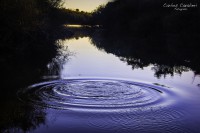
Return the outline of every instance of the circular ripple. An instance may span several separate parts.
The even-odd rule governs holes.
[[[33,85],[27,88],[20,91],[19,94],[19,98],[23,101],[36,105],[39,105],[43,107],[47,107],[59,109],[71,109],[92,110],[96,111],[103,110],[107,110],[105,111],[111,110],[116,111],[120,109],[136,109],[142,108],[142,110],[149,109],[153,107],[158,107],[167,105],[171,103],[168,99],[172,99],[174,94],[166,89],[159,86],[141,83],[128,81],[118,80],[91,79],[72,79],[70,80],[59,80],[48,82],[41,83]]]

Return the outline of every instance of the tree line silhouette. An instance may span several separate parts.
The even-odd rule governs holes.
[[[161,33],[183,33],[187,32],[187,34],[192,34],[199,33],[200,28],[199,24],[200,18],[200,10],[198,6],[200,2],[197,0],[189,0],[191,1],[183,0],[152,0],[154,1],[148,0],[116,0],[113,2],[109,2],[107,5],[98,7],[93,14],[94,23],[102,24],[106,29],[110,29],[110,32],[115,33],[122,32],[131,33],[134,35],[142,36],[140,35],[146,36],[152,34]],[[198,5],[195,7],[187,8],[187,11],[179,11],[174,8],[168,8],[164,7],[164,4],[173,4],[171,3],[178,4],[190,4]]]
[[[104,37],[97,38],[94,34],[93,41],[98,47],[110,53],[113,53],[121,58],[126,61],[135,68],[136,67],[144,67],[150,64],[157,64],[157,66],[154,70],[157,77],[168,74],[174,75],[174,72],[181,73],[182,71],[186,71],[192,68],[196,73],[200,74],[199,65],[200,56],[198,48],[200,43],[200,8],[198,7],[200,2],[196,0],[152,0],[116,0],[111,2],[104,6],[100,6],[93,14],[93,23],[99,24],[103,26],[105,30],[99,34]],[[177,10],[173,8],[167,8],[163,6],[165,3],[170,4],[174,3],[175,4],[193,4],[198,6],[196,7],[191,7],[184,11]]]

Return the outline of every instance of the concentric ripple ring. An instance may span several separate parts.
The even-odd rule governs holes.
[[[93,110],[99,110],[97,111],[106,110],[111,110],[134,109],[138,109],[140,108],[147,109],[166,106],[172,103],[173,100],[168,100],[173,98],[175,94],[167,88],[150,84],[141,83],[137,82],[121,80],[109,79],[70,79],[66,80],[58,80],[46,82],[35,84],[26,88],[22,90],[18,93],[19,98],[23,101],[34,105],[38,105],[44,107],[52,108],[57,109],[70,109]]]

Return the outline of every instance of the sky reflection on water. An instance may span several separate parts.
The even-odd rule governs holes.
[[[155,83],[153,82],[158,83],[166,85],[172,85],[173,87],[184,86],[197,87],[199,81],[199,76],[194,74],[193,71],[188,71],[181,74],[175,74],[174,76],[168,75],[165,77],[157,78],[154,74],[153,67],[155,66],[152,64],[143,68],[134,69],[124,61],[120,60],[120,58],[116,56],[111,53],[106,53],[103,49],[99,49],[92,44],[89,37],[85,37],[83,38],[67,40],[66,40],[62,42],[62,45],[64,45],[68,48],[63,50],[72,53],[68,58],[66,62],[67,63],[61,64],[63,65],[61,70],[60,71],[60,77],[63,79],[76,78],[74,77],[81,78],[91,77],[104,78],[125,79],[129,79],[129,80],[146,82]]]

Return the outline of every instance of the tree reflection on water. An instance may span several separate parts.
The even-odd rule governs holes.
[[[71,36],[68,36],[61,39],[77,39],[81,37],[90,37],[92,44],[96,46],[99,49],[103,50],[108,53],[111,53],[117,56],[121,60],[132,66],[132,69],[143,68],[153,64],[152,70],[154,71],[156,77],[159,78],[163,76],[178,74],[191,70],[197,75],[200,73],[200,69],[198,62],[200,58],[199,55],[199,50],[198,52],[196,41],[189,41],[188,38],[183,38],[186,36],[172,35],[162,36],[157,34],[147,38],[141,37],[135,37],[130,35],[110,34],[104,30],[100,29],[85,28],[81,29],[71,29],[71,31],[75,33]],[[44,79],[44,73],[48,76],[45,80],[55,79],[50,76],[58,76],[59,79],[59,73],[63,66],[68,60],[69,55],[74,53],[69,52],[67,47],[65,47],[60,43],[57,48],[57,55],[53,54],[43,56],[39,61],[37,56],[45,54],[41,49],[40,52],[42,52],[35,56],[35,54],[24,59],[16,58],[18,59],[13,59],[12,63],[8,62],[4,62],[4,65],[1,66],[2,73],[4,78],[2,84],[1,102],[0,119],[0,126],[1,132],[26,132],[31,131],[38,128],[41,124],[45,125],[46,113],[44,108],[33,107],[35,105],[29,105],[22,103],[17,99],[16,94],[19,89],[26,87],[31,84],[38,82]],[[59,47],[64,50],[59,52]],[[55,54],[56,49],[54,47],[53,50]]]
[[[115,35],[103,32],[98,32],[91,36],[92,43],[100,49],[104,49],[107,53],[111,53],[119,57],[122,61],[126,61],[130,65],[131,65],[133,69],[138,68],[143,68],[148,66],[152,64],[154,65],[153,69],[155,72],[155,76],[158,77],[165,76],[169,74],[172,76],[176,73],[180,74],[187,71],[192,70],[198,75],[200,71],[198,61],[200,58],[198,48],[197,50],[198,44],[198,38],[193,36],[194,40],[190,41],[190,37],[186,38],[183,36],[175,35],[171,35],[161,36],[156,34],[149,37],[133,37],[135,36],[121,34]]]

